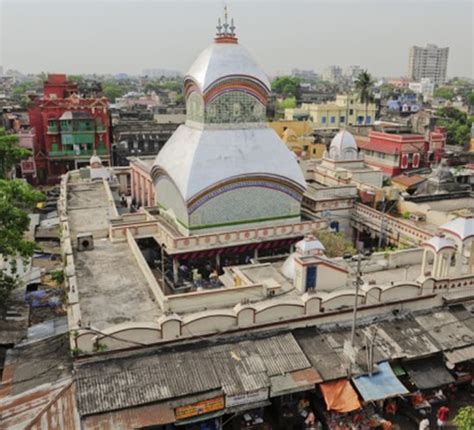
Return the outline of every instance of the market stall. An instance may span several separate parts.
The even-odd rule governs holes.
[[[358,413],[354,412],[361,410],[361,405],[358,397],[349,380],[343,379],[324,383],[319,385],[322,394],[326,405],[326,411],[324,414],[324,419],[328,428],[336,430],[350,430],[357,419]]]
[[[366,375],[353,378],[352,380],[357,390],[365,402],[378,401],[393,397],[409,394],[409,392],[396,376],[388,362],[378,363],[378,372],[370,375]]]

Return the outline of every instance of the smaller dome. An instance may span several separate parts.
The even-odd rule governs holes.
[[[324,252],[325,249],[321,242],[313,236],[308,236],[296,243],[295,247],[297,251],[303,255],[315,254],[319,255]]]
[[[474,216],[469,216],[467,217],[460,217],[453,220],[441,226],[440,230],[458,237],[462,241],[464,241],[473,237],[474,237]]]
[[[286,128],[283,133],[282,138],[285,142],[292,142],[297,141],[298,137],[294,130],[293,130],[290,128]]]
[[[94,153],[91,157],[89,163],[91,168],[98,168],[102,167],[102,162],[100,157],[94,152]]]
[[[436,235],[427,241],[422,244],[425,246],[427,246],[433,249],[436,253],[443,249],[450,248],[455,248],[455,246],[453,242],[442,235]]]
[[[329,158],[334,160],[347,161],[358,160],[358,149],[356,141],[353,135],[347,131],[343,130],[336,134],[336,136],[332,139],[329,150]]]

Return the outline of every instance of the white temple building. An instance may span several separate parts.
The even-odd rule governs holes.
[[[188,235],[227,230],[244,226],[277,225],[292,223],[300,220],[301,201],[306,185],[302,172],[292,153],[273,130],[266,125],[266,106],[270,88],[268,78],[244,47],[237,42],[233,24],[226,23],[217,27],[218,32],[213,44],[202,52],[186,74],[184,82],[187,112],[187,122],[178,128],[156,158],[152,171],[157,203],[161,210],[183,234]]]
[[[359,153],[357,144],[353,135],[346,130],[341,130],[332,140],[328,152],[325,153],[320,163],[313,169],[315,178],[317,181],[327,185],[335,185],[344,182],[350,182],[361,187],[365,185],[379,189],[383,186],[383,175],[382,171],[366,164],[363,158]]]

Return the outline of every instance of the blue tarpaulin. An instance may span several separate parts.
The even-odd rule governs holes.
[[[408,394],[409,392],[398,379],[391,368],[388,362],[382,362],[377,365],[379,371],[370,375],[366,375],[354,378],[353,379],[354,384],[361,396],[366,402],[371,401],[381,400],[395,396]]]

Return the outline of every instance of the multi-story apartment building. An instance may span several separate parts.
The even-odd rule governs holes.
[[[414,46],[410,48],[409,57],[409,78],[416,81],[419,81],[423,78],[430,78],[436,85],[446,81],[448,57],[449,51],[449,47],[439,48],[435,45],[429,44],[425,47]]]
[[[285,109],[285,120],[294,120],[307,119],[312,122],[315,129],[332,129],[337,130],[341,127],[347,125],[372,125],[375,119],[376,105],[370,102],[367,106],[359,101],[357,95],[338,95],[335,101],[331,102],[315,104],[303,103],[300,108],[290,109]]]
[[[110,153],[108,102],[106,98],[84,98],[80,96],[77,86],[74,82],[68,81],[65,74],[50,75],[44,85],[44,93],[43,98],[38,98],[32,102],[28,110],[31,127],[35,129],[34,150],[34,160],[36,168],[38,182],[44,184],[57,182],[62,174],[88,164],[91,155],[95,152],[103,158],[104,164],[109,162]]]

